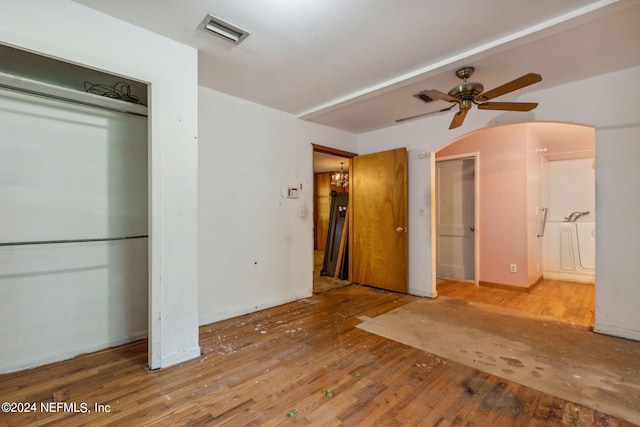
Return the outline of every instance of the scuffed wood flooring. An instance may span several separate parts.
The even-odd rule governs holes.
[[[478,286],[468,282],[438,279],[437,288],[438,295],[456,298],[461,298],[471,301],[501,306],[534,314],[554,317],[559,320],[587,327],[592,327],[594,323],[595,291],[593,284],[560,281],[556,280],[543,280],[528,293]]]
[[[0,413],[0,425],[110,425],[127,426],[160,425],[239,425],[272,426],[278,425],[351,426],[447,426],[451,425],[500,426],[522,425],[531,426],[587,425],[630,426],[624,421],[358,329],[358,316],[374,317],[418,298],[354,285],[316,295],[308,299],[201,327],[199,340],[204,354],[197,359],[159,371],[145,372],[146,340],[38,368],[0,376],[0,394],[4,402],[51,402],[53,392],[67,391],[66,403],[86,403],[92,413]],[[109,405],[109,413],[94,413],[94,403]]]

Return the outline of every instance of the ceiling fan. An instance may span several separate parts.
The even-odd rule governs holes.
[[[486,102],[492,99],[541,81],[541,75],[533,73],[527,74],[505,84],[485,92],[483,84],[466,81],[474,72],[474,67],[464,67],[457,70],[456,74],[463,82],[453,88],[446,94],[437,90],[424,90],[413,96],[425,102],[431,102],[435,100],[443,100],[453,104],[449,107],[439,110],[399,119],[395,122],[403,122],[436,113],[448,111],[457,106],[459,107],[448,129],[458,128],[463,122],[467,113],[475,103],[479,109],[517,111],[529,111],[537,107],[538,103],[520,102]]]

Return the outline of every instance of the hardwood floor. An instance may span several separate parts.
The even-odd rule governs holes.
[[[598,425],[621,426],[632,425],[619,419],[358,329],[359,316],[374,317],[419,298],[353,285],[316,295],[312,298],[200,327],[201,357],[164,370],[145,372],[146,340],[38,368],[0,376],[1,401],[37,403],[37,411],[30,413],[0,413],[0,425],[154,425],[341,425],[508,426],[512,425],[545,426],[561,425],[584,426]],[[40,405],[52,402],[53,392],[66,392],[65,403],[86,404],[91,413],[43,412]],[[109,412],[95,413],[95,403],[109,406]]]
[[[329,290],[349,285],[351,283],[347,280],[341,280],[328,276],[321,276],[320,274],[323,267],[324,251],[316,250],[314,252],[314,265],[313,288],[313,293],[318,293],[325,292]]]
[[[466,299],[472,301],[501,306],[540,315],[551,316],[563,321],[592,328],[594,322],[595,294],[594,285],[590,284],[549,280],[543,280],[528,293],[478,286],[466,282],[447,280],[438,280],[437,289],[438,295],[443,296]]]

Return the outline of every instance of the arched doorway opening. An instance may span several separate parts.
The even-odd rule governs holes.
[[[566,321],[592,327],[594,322],[595,244],[595,133],[593,127],[555,122],[529,122],[482,129],[452,141],[434,152],[435,179],[431,187],[434,193],[432,238],[436,242],[433,257],[433,279],[439,295],[457,296],[482,302],[498,298],[503,306],[508,299],[514,308],[539,314],[552,315]],[[476,159],[473,180],[476,191],[462,191],[455,182],[441,185],[451,167],[438,168],[469,157]],[[469,251],[462,242],[471,239],[476,263],[473,276],[461,276],[455,272],[468,271],[457,265],[469,258]],[[469,230],[450,225],[464,216],[461,208],[451,208],[454,204],[467,210],[474,209],[474,214],[465,216],[474,220]],[[474,198],[471,205],[462,199],[470,195]],[[553,301],[544,299],[546,294],[556,294]],[[575,299],[580,299],[580,306],[576,308]],[[444,198],[442,191],[452,191]],[[491,289],[497,296],[488,295]],[[526,294],[529,303],[523,302]]]

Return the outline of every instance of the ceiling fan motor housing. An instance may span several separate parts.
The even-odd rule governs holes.
[[[482,84],[473,82],[465,82],[456,86],[449,91],[448,95],[456,98],[462,100],[472,100],[478,95],[483,92],[484,88]]]
[[[471,109],[472,105],[472,100],[470,99],[462,99],[459,105],[460,110],[467,110]]]

